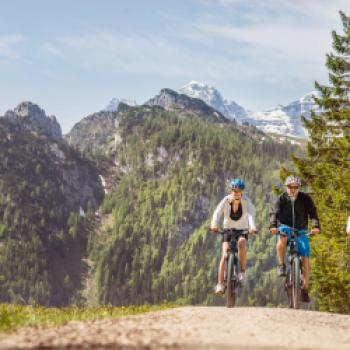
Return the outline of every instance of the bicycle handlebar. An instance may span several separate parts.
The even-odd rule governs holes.
[[[306,233],[299,234],[300,231],[302,231],[304,230],[292,229],[294,234],[297,236],[303,235],[308,236],[313,236],[310,231],[306,231]],[[282,236],[287,236],[287,233],[283,231],[278,230],[279,234]]]
[[[245,235],[249,235],[249,230],[247,229],[236,229],[232,228],[230,229],[226,229],[220,228],[216,233],[220,234],[222,235],[226,233],[230,233],[234,235],[234,236]]]

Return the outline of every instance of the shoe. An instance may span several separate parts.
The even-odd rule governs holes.
[[[238,282],[243,286],[245,283],[246,279],[245,272],[241,272],[239,273],[238,274]]]
[[[215,294],[224,294],[225,290],[225,288],[223,284],[219,284],[219,282],[216,286],[215,290]]]
[[[301,289],[301,301],[307,303],[309,303],[310,302],[310,298],[308,294],[308,290],[306,289]]]
[[[280,265],[279,264],[278,271],[278,276],[282,277],[287,275],[286,270],[286,265],[284,264]]]

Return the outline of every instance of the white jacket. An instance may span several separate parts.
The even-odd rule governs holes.
[[[251,229],[256,230],[254,215],[254,207],[252,203],[249,198],[244,194],[241,199],[242,211],[242,215],[239,220],[235,221],[230,218],[231,208],[231,203],[234,197],[230,194],[223,198],[216,208],[213,215],[211,224],[211,228],[218,228],[222,225],[219,225],[219,221],[221,218],[222,214],[224,214],[223,227],[225,229],[233,228],[238,229]]]
[[[350,233],[350,216],[349,216],[347,224],[346,232],[349,233]]]

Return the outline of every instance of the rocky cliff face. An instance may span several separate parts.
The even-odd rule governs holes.
[[[10,110],[5,113],[4,118],[8,119],[12,123],[18,127],[22,129],[26,129],[35,132],[39,133],[44,134],[56,140],[60,140],[62,136],[61,128],[54,115],[48,116],[46,115],[44,110],[37,105],[27,101],[19,104],[14,110]]]
[[[199,99],[180,94],[170,89],[162,89],[159,94],[141,106],[131,106],[119,101],[117,111],[109,111],[105,110],[94,113],[84,118],[74,126],[70,132],[64,136],[65,140],[74,148],[84,152],[87,151],[95,153],[104,153],[113,152],[122,141],[119,125],[126,118],[136,118],[141,113],[156,115],[159,108],[169,111],[174,112],[183,117],[189,116],[216,123],[226,123],[230,121],[222,115],[222,114]]]
[[[109,111],[100,111],[86,117],[76,124],[72,129],[65,137],[67,141],[72,147],[81,151],[106,151],[106,145],[109,141],[113,141],[117,122],[117,112]],[[113,147],[113,142],[111,144]]]
[[[180,94],[170,89],[162,89],[159,94],[145,103],[145,105],[152,106],[158,106],[164,108],[165,110],[199,117],[208,121],[224,123],[229,121],[221,113],[201,100],[196,98],[192,98],[184,94]]]
[[[22,102],[13,110],[7,111],[4,116],[0,119],[0,125],[7,136],[7,146],[14,150],[14,157],[16,157],[17,150],[20,150],[22,146],[18,144],[21,139],[27,144],[25,152],[18,156],[35,161],[36,155],[30,153],[31,144],[41,144],[43,150],[48,156],[51,162],[46,166],[52,170],[51,176],[58,178],[62,181],[65,196],[71,210],[78,212],[80,207],[86,208],[88,202],[96,209],[102,199],[102,188],[99,180],[97,171],[92,164],[81,156],[71,147],[67,143],[62,136],[61,128],[55,116],[47,116],[44,110],[37,105],[30,102]],[[4,168],[4,175],[6,179],[13,169]],[[19,173],[14,173],[12,176],[19,177]]]

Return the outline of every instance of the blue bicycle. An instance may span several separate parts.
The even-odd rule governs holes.
[[[289,305],[290,308],[299,309],[300,305],[301,294],[301,290],[303,285],[303,269],[302,258],[298,250],[297,239],[299,235],[303,235],[307,236],[311,235],[305,230],[294,229],[285,225],[279,228],[279,234],[282,236],[288,236],[287,261],[287,274],[285,282],[285,289],[287,293]],[[290,231],[290,234],[287,232]]]

